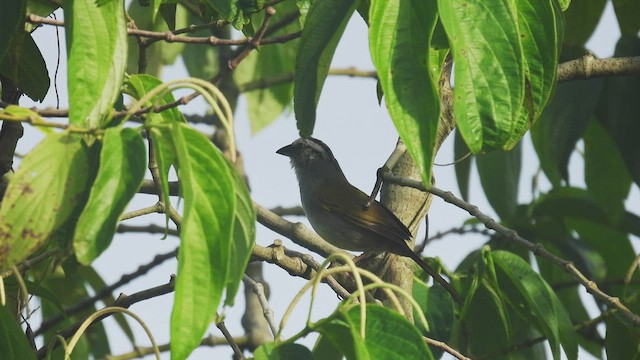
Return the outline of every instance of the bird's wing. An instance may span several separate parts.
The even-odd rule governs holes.
[[[354,189],[348,189],[345,191],[339,191],[342,189],[332,189],[335,191],[321,191],[322,196],[318,196],[320,204],[328,211],[339,216],[362,229],[367,230],[389,239],[402,246],[407,246],[405,240],[411,239],[412,235],[408,229],[392,212],[379,202],[374,201],[369,208],[365,210],[364,206],[369,196],[356,188],[348,185]],[[346,199],[343,194],[358,194]]]

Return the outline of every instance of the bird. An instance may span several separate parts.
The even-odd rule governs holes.
[[[396,217],[394,213],[376,199],[367,207],[369,196],[349,183],[331,149],[323,142],[312,137],[300,138],[276,151],[275,153],[289,157],[298,181],[302,205],[309,222],[318,235],[331,244],[345,250],[378,253],[386,251],[401,256],[409,257],[446,289],[458,303],[462,301],[457,291],[410,248],[408,242],[413,238],[410,230]]]

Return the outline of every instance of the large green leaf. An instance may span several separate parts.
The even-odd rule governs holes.
[[[573,81],[559,84],[549,105],[543,113],[541,118],[532,128],[531,134],[534,147],[538,155],[541,166],[547,177],[555,187],[559,186],[562,180],[569,182],[568,164],[571,155],[574,151],[577,142],[582,136],[590,119],[593,115],[597,105],[597,100],[601,92],[603,79],[591,79],[586,81]]]
[[[502,147],[512,136],[513,122],[520,117],[525,95],[525,67],[518,29],[518,20],[510,1],[499,0],[476,2],[451,1],[439,0],[438,9],[451,46],[455,63],[455,86],[454,109],[456,115],[458,128],[470,149],[476,154],[481,150]]]
[[[565,13],[566,25],[564,41],[564,45],[573,48],[583,48],[586,42],[588,41],[598,24],[607,2],[606,0],[593,0],[583,1],[573,1]]]
[[[640,86],[637,76],[625,76],[621,77],[606,77],[600,104],[597,111],[598,118],[609,132],[618,146],[629,171],[635,183],[640,185],[640,144],[637,140],[637,136],[640,132]],[[636,36],[623,36],[616,44],[615,57],[640,56],[640,39]]]
[[[0,74],[13,80],[16,85],[28,96],[35,101],[42,101],[47,94],[50,84],[48,73],[44,59],[39,49],[30,34],[21,31],[14,36],[11,43],[9,53],[5,56],[0,65]]]
[[[225,305],[229,306],[233,305],[235,296],[237,292],[253,250],[255,244],[256,230],[256,215],[254,206],[245,181],[232,169],[230,172],[234,180],[234,187],[236,199],[235,220],[233,231],[233,239],[230,243],[230,264],[229,277],[227,281],[225,299]]]
[[[184,359],[196,348],[214,316],[229,278],[230,262],[230,244],[233,240],[234,216],[236,205],[236,196],[234,188],[234,181],[224,157],[205,136],[185,124],[175,122],[171,127],[171,134],[177,157],[179,179],[184,201],[184,218],[180,229],[181,237],[181,245],[178,258],[178,272],[175,291],[175,299],[171,319],[171,344],[172,358]]]
[[[120,1],[110,1],[101,6],[97,5],[95,0],[63,0],[68,63],[69,117],[70,124],[85,128],[101,128],[108,122],[115,101],[118,97],[123,80],[126,64],[127,45],[126,40],[127,35],[124,3]]]
[[[377,360],[390,359],[434,359],[431,353],[418,329],[397,313],[389,309],[376,305],[367,305],[364,345],[370,357]],[[361,315],[359,306],[355,306],[342,315],[356,334],[360,334],[360,323]]]
[[[146,170],[146,154],[144,142],[137,130],[130,128],[108,128],[103,138],[100,160],[100,166],[86,205],[77,223],[73,243],[77,258],[81,263],[88,265],[108,247],[115,233],[119,218],[127,205],[140,186]]]
[[[623,35],[627,35],[636,36],[640,28],[640,16],[637,15],[640,13],[640,2],[636,0],[614,0],[612,1],[620,29]]]
[[[419,169],[425,184],[430,184],[434,150],[440,114],[439,101],[436,84],[438,79],[428,70],[432,67],[429,43],[437,21],[435,3],[420,1],[378,0],[371,3],[370,12],[370,21],[369,44],[373,62],[376,68],[384,94],[387,107],[395,126]]]
[[[609,316],[605,318],[606,329],[605,346],[607,358],[610,359],[637,359],[640,345],[640,336],[637,331],[637,329],[631,327],[615,316]]]
[[[454,304],[450,296],[445,289],[440,286],[434,286],[430,288],[423,282],[414,278],[414,282],[412,295],[419,305],[426,317],[429,325],[429,331],[427,331],[417,324],[422,332],[430,338],[449,343],[452,335],[455,319],[454,308]],[[430,346],[430,348],[435,358],[439,358],[444,353],[442,349]],[[414,319],[418,318],[416,313]]]
[[[593,119],[590,123],[584,135],[584,143],[585,181],[588,189],[599,201],[607,206],[609,210],[616,211],[620,214],[624,212],[624,202],[629,193],[632,181],[619,150],[609,133],[604,129],[601,123]]]
[[[302,137],[310,136],[313,132],[316,119],[316,110],[320,95],[337,45],[347,24],[358,4],[359,0],[324,0],[313,2],[307,15],[296,59],[294,82],[294,109],[297,121],[297,126]]]
[[[561,344],[568,359],[577,359],[578,351],[577,338],[568,314],[555,294],[540,275],[533,270],[530,265],[520,257],[505,251],[496,251],[492,254],[495,265],[505,276],[501,281],[507,281],[515,287],[526,303],[527,313],[530,313],[531,319],[548,340],[554,359],[559,359]]]
[[[521,147],[517,146],[509,151],[496,151],[476,156],[476,163],[481,183],[488,201],[501,219],[507,220],[514,215],[518,202],[518,188],[521,165]]]
[[[87,152],[80,137],[64,133],[48,136],[26,156],[10,182],[0,208],[0,249],[0,271],[5,270],[28,257],[43,244],[55,230],[65,222],[82,199],[82,195],[87,184],[87,178],[79,175],[88,173]]]
[[[562,20],[559,5],[555,2],[493,0],[478,2],[450,1],[440,0],[438,4],[438,9],[452,49],[455,63],[455,91],[454,106],[458,127],[469,148],[475,153],[496,148],[510,149],[516,144],[540,114],[550,95],[553,87],[562,31]]]
[[[7,306],[3,305],[0,305],[0,358],[5,359],[16,359],[33,360],[37,359],[35,351],[30,345],[25,334],[20,325],[16,320],[15,315],[10,312]]]

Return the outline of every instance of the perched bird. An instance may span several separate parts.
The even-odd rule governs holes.
[[[461,298],[452,286],[448,283],[408,246],[407,241],[412,239],[411,232],[391,211],[379,202],[374,200],[368,208],[366,206],[369,196],[349,183],[329,147],[321,141],[314,138],[301,138],[278,150],[277,153],[289,157],[298,179],[302,205],[309,221],[315,231],[324,239],[335,246],[347,250],[379,253],[385,251],[411,258],[432,277],[450,292],[456,301],[460,302]]]

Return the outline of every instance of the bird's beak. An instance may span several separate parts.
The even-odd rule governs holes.
[[[290,157],[293,153],[293,147],[292,145],[288,145],[286,146],[285,146],[276,151],[276,153],[282,155]]]

